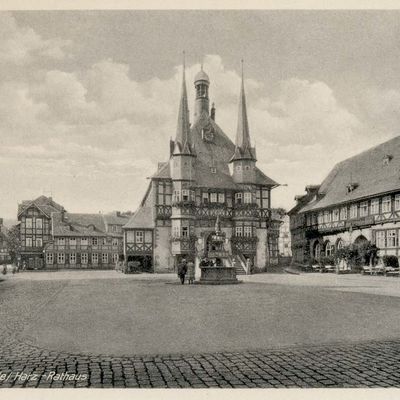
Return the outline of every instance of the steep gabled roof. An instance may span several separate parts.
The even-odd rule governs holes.
[[[276,187],[280,185],[272,179],[270,178],[266,175],[257,167],[256,168],[256,183],[260,185],[270,186],[273,187],[271,188]]]
[[[122,226],[126,224],[130,217],[127,215],[122,214],[117,212],[113,212],[111,213],[103,214],[103,217],[106,224],[113,225],[120,225]]]
[[[161,162],[163,163],[159,163],[158,169],[156,173],[155,173],[149,178],[162,179],[166,179],[171,178],[170,165],[170,163],[168,162]]]
[[[394,138],[337,164],[323,181],[316,196],[303,207],[301,208],[299,212],[314,210],[369,197],[398,190],[400,189],[400,135]],[[348,185],[353,185],[353,190],[348,191]]]
[[[207,113],[202,113],[192,127],[191,132],[193,143],[196,150],[197,159],[195,161],[196,180],[198,186],[214,188],[236,188],[237,186],[234,182],[229,170],[228,162],[234,150],[234,145],[230,139]],[[204,130],[212,130],[214,136],[212,141],[205,141],[202,136]],[[211,167],[215,167],[216,173],[211,173]]]
[[[123,228],[128,229],[135,228],[152,229],[154,228],[154,224],[153,207],[149,206],[142,206],[136,211]]]
[[[89,214],[67,213],[61,214],[63,213],[52,213],[53,235],[56,236],[107,236],[106,232],[106,228],[102,214]]]
[[[42,195],[34,200],[28,201],[22,201],[18,206],[18,216],[26,210],[32,206],[36,207],[46,215],[50,217],[52,212],[60,212],[63,210],[63,206],[62,206],[57,203],[52,200],[54,199]]]
[[[238,188],[237,184],[234,182],[229,169],[229,162],[235,150],[235,146],[231,140],[222,130],[214,120],[204,111],[191,128],[191,135],[193,146],[196,152],[195,168],[195,174],[194,178],[198,187],[205,187],[223,189],[233,189]],[[159,163],[157,172],[150,177],[153,179],[171,179],[170,162]],[[276,182],[263,173],[260,169],[256,167],[256,184],[274,187],[279,186]],[[214,136],[213,141],[207,141],[203,140],[203,130],[213,130]],[[215,167],[216,173],[211,173],[211,167]]]
[[[236,189],[237,186],[232,179],[231,175],[226,173],[223,168],[220,167],[219,163],[215,163],[216,165],[215,173],[211,171],[211,167],[200,160],[197,160],[195,173],[196,185],[198,187],[206,188],[225,189]]]

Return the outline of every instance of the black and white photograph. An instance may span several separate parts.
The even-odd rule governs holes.
[[[28,389],[124,389],[166,389],[164,393],[198,393],[192,389],[217,390],[217,397],[235,389],[265,389],[324,389],[365,389],[400,388],[400,9],[327,9],[249,8],[244,1],[235,8],[176,7],[142,8],[114,8],[110,8],[44,9],[0,7],[0,394]]]

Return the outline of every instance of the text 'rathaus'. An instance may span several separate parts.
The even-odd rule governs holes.
[[[209,106],[209,93],[210,81],[208,75],[201,69],[195,77],[195,99],[193,123],[190,123],[185,77],[185,70],[183,69],[182,87],[175,140],[170,142],[170,160],[159,164],[158,170],[151,178],[147,191],[137,211],[124,227],[124,255],[126,261],[138,261],[151,265],[154,272],[172,271],[181,258],[198,259],[205,257],[213,258],[218,256],[210,241],[217,217],[226,238],[224,249],[227,262],[239,265],[251,265],[260,269],[277,262],[279,229],[271,216],[271,189],[279,185],[256,167],[256,150],[251,145],[246,105],[243,76],[240,91],[237,130],[235,143],[227,136],[215,122],[215,108]]]

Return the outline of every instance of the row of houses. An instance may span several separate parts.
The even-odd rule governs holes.
[[[154,271],[152,255],[154,243],[153,230],[143,228],[137,229],[132,226],[132,221],[139,221],[143,216],[140,210],[134,214],[117,212],[92,214],[68,213],[63,206],[57,203],[51,198],[43,195],[33,200],[21,202],[18,208],[18,224],[20,239],[20,245],[18,255],[20,264],[29,269],[113,269],[118,261],[139,261],[142,265],[143,270]],[[278,247],[278,237],[282,238],[281,224],[286,227],[286,224],[279,222],[275,227],[273,241],[270,245],[274,257],[278,258],[279,254],[286,255],[287,247],[282,248],[280,238]],[[11,261],[6,239],[6,228],[0,224],[0,261],[9,262]],[[287,237],[285,227],[283,237]]]
[[[297,205],[289,212],[292,246],[293,260],[300,263],[309,263],[324,256],[331,256],[339,249],[347,245],[353,244],[357,246],[369,242],[377,246],[380,250],[380,255],[400,255],[400,137],[396,137],[388,141],[337,164],[320,185],[310,185],[305,188],[305,194],[296,197]]]
[[[214,105],[209,106],[210,79],[202,68],[194,79],[195,102],[192,120],[189,112],[184,67],[175,139],[169,142],[169,159],[158,164],[158,169],[149,179],[148,188],[137,211],[132,216],[120,213],[104,214],[70,214],[50,197],[41,196],[32,201],[23,201],[18,208],[18,217],[21,242],[20,256],[22,262],[30,268],[112,268],[118,260],[139,262],[143,269],[155,272],[173,271],[182,258],[197,258],[215,256],[210,241],[218,217],[225,237],[224,253],[233,265],[251,265],[260,271],[278,263],[280,254],[290,254],[290,239],[287,231],[281,234],[282,216],[271,208],[271,190],[280,185],[265,174],[257,165],[256,150],[251,142],[243,75],[239,95],[237,125],[235,142],[216,124],[216,110]]]
[[[115,267],[116,262],[123,258],[123,235],[122,228],[128,221],[129,215],[118,212],[106,214],[90,214],[68,213],[63,206],[57,203],[50,197],[41,196],[31,201],[23,201],[18,207],[18,223],[20,235],[20,249],[19,254],[20,262],[30,269],[84,268],[107,269]]]

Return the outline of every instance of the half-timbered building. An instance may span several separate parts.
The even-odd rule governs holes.
[[[64,211],[52,214],[52,240],[45,247],[45,258],[46,268],[51,269],[77,268],[82,269],[113,269],[122,256],[121,237],[107,232],[106,218],[101,214],[86,214],[68,213]],[[115,217],[111,216],[109,220],[114,221],[115,225],[119,226],[122,224],[116,224]]]
[[[122,226],[126,224],[129,219],[128,215],[118,212],[100,214],[67,213],[63,206],[56,203],[51,197],[41,196],[31,201],[23,201],[18,208],[19,229],[21,246],[20,254],[21,262],[29,269],[65,269],[72,268],[95,269],[107,269],[114,268],[117,261],[122,260],[123,256],[123,239]]]
[[[291,235],[293,259],[301,263],[306,263],[313,259],[318,259],[322,256],[332,256],[337,249],[350,244],[361,244],[367,241],[377,245],[381,255],[400,255],[399,235],[400,205],[400,137],[395,138],[339,163],[332,170],[320,185],[306,186],[306,194],[296,197],[297,204],[290,212]]]
[[[44,267],[44,248],[47,243],[52,240],[52,234],[51,217],[54,212],[58,213],[62,211],[63,207],[55,202],[51,197],[41,196],[33,200],[22,201],[18,206],[18,219],[19,223],[21,247],[20,252],[21,263],[26,265],[28,269],[39,269]]]
[[[2,264],[11,262],[11,258],[9,245],[7,239],[7,229],[4,225],[3,222],[3,218],[0,218],[0,265]]]
[[[271,241],[278,240],[275,234],[268,235],[271,224],[271,190],[279,184],[264,174],[256,165],[256,148],[251,145],[243,77],[240,90],[239,109],[235,144],[222,130],[216,122],[216,111],[213,103],[210,111],[209,93],[210,81],[208,76],[202,69],[195,77],[195,98],[193,122],[189,123],[189,113],[184,71],[175,140],[170,142],[170,157],[168,161],[159,163],[157,171],[151,176],[148,188],[138,209],[124,228],[124,251],[126,259],[139,261],[155,272],[172,271],[180,258],[199,258],[208,254],[210,237],[213,232],[217,216],[220,216],[221,227],[226,236],[226,245],[231,260],[237,258],[237,265],[245,265],[247,259],[251,259],[251,264],[259,268],[263,268],[277,260],[278,253],[270,252]]]

